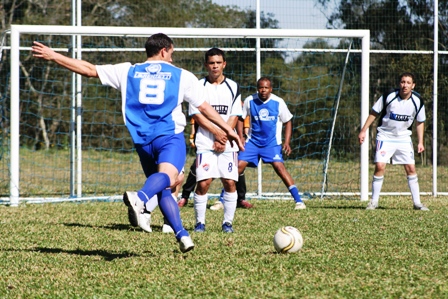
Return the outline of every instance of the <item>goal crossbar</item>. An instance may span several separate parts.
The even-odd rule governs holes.
[[[361,65],[361,124],[367,119],[369,108],[369,75],[370,53],[370,30],[323,30],[317,29],[313,30],[285,29],[249,29],[227,28],[185,28],[163,27],[119,27],[97,26],[73,26],[31,25],[12,25],[10,33],[11,47],[11,99],[10,103],[11,113],[11,142],[10,147],[11,153],[10,170],[10,206],[17,206],[19,202],[19,158],[20,90],[20,34],[57,34],[79,36],[149,36],[156,33],[162,32],[173,38],[252,38],[256,39],[269,38],[358,38],[362,40],[361,56],[362,60]],[[367,200],[368,194],[368,142],[364,142],[360,149],[361,153],[360,174],[360,194],[361,200]],[[258,54],[261,49],[256,49]]]

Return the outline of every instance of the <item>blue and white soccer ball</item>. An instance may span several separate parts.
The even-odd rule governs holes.
[[[294,227],[290,226],[284,226],[277,231],[274,236],[273,241],[274,247],[277,252],[282,253],[291,253],[299,251],[303,245],[303,239],[302,235],[298,229]]]

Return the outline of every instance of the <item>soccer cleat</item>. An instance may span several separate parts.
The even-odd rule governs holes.
[[[199,222],[199,223],[196,224],[194,230],[194,232],[198,232],[200,233],[205,232],[205,224]]]
[[[172,228],[168,223],[164,217],[164,223],[162,227],[162,232],[165,233],[174,233],[174,230]]]
[[[234,231],[231,223],[227,222],[225,222],[222,226],[222,231],[225,233],[233,233]]]
[[[128,217],[129,221],[132,226],[140,226],[139,223],[140,219],[139,218],[140,214],[144,213],[145,208],[144,205],[143,201],[138,197],[137,192],[126,191],[123,196],[123,199],[124,203],[128,208]]]
[[[194,248],[194,244],[191,239],[190,236],[184,236],[183,238],[182,236],[178,242],[179,242],[180,251],[183,253],[185,253],[193,249]]]
[[[306,209],[306,205],[302,202],[296,202],[295,207],[294,209],[297,210],[301,210]]]
[[[414,210],[429,211],[430,211],[429,208],[428,208],[421,204],[421,205],[416,206],[415,204],[414,206]]]
[[[245,200],[240,200],[242,201],[237,201],[237,206],[238,208],[249,209],[253,208],[253,204],[252,204]]]
[[[165,233],[174,233],[174,232],[170,225],[166,224],[163,224],[162,228],[162,232]]]
[[[224,209],[223,203],[219,201],[215,202],[210,208],[210,210],[215,210],[213,211],[220,210]]]
[[[187,205],[188,201],[188,199],[184,198],[182,198],[177,202],[179,208],[180,207],[185,207],[183,206]]]
[[[367,205],[366,210],[376,210],[374,209],[378,208],[378,204],[375,204],[371,202]]]
[[[138,226],[148,233],[152,232],[151,225],[150,227],[151,221],[151,213],[150,213],[145,210],[144,212],[139,214],[138,216],[139,220]]]

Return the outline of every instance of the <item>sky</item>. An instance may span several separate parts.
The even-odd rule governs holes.
[[[260,5],[261,11],[274,14],[274,18],[278,20],[280,28],[285,29],[325,29],[326,21],[325,14],[329,15],[332,11],[325,11],[321,6],[316,4],[316,0],[260,0]],[[212,0],[212,2],[221,5],[234,5],[244,9],[249,8],[255,10],[256,8],[256,0]],[[333,6],[336,0],[332,0]]]
[[[279,21],[279,27],[282,29],[326,29],[327,18],[332,12],[338,0],[330,0],[330,9],[324,10],[320,5],[316,4],[316,0],[260,0],[260,10],[265,13],[273,13],[274,17],[273,18]],[[249,8],[255,11],[257,2],[256,0],[212,0],[213,3],[226,6],[237,6],[243,9]],[[301,48],[309,39],[299,39],[295,40],[285,39],[278,45],[281,47]],[[298,53],[288,53],[285,58],[287,62],[291,61]],[[331,44],[338,42],[332,41],[327,41]]]

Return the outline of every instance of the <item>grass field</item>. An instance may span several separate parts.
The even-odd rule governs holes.
[[[153,214],[153,234],[148,234],[128,226],[125,206],[121,203],[92,202],[88,203],[30,204],[17,207],[0,206],[1,249],[0,254],[0,298],[448,298],[448,198],[423,198],[423,202],[430,208],[429,212],[414,211],[409,197],[385,197],[380,200],[381,209],[373,211],[365,211],[366,202],[351,200],[308,200],[306,210],[294,211],[292,201],[253,200],[256,207],[250,210],[238,209],[234,224],[235,234],[223,234],[220,230],[222,211],[207,211],[207,233],[191,235],[197,248],[185,255],[180,252],[173,236],[161,233],[162,216],[158,210]],[[276,230],[285,224],[297,227],[304,236],[304,247],[297,254],[276,254],[272,244],[272,238]],[[192,232],[194,222],[194,211],[190,202],[181,212],[186,228]]]

